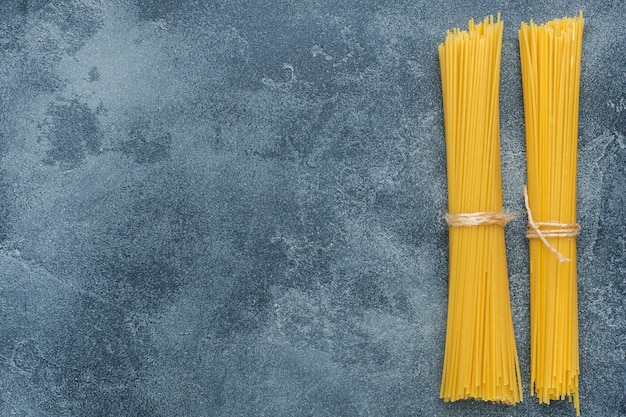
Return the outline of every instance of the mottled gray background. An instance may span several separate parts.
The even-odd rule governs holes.
[[[447,302],[447,230],[441,219],[447,205],[442,107],[436,47],[447,29],[501,11],[505,24],[502,64],[501,103],[503,190],[507,208],[521,212],[525,167],[524,133],[517,28],[531,17],[540,22],[584,11],[586,19],[580,100],[579,196],[580,390],[584,416],[626,416],[625,226],[626,180],[626,3],[622,1],[501,1],[487,7],[482,1],[455,2],[351,0],[343,1],[1,0],[0,15],[0,416],[574,416],[573,407],[565,402],[545,407],[529,396],[528,252],[523,217],[506,228],[513,312],[526,399],[516,408],[469,401],[448,404],[439,400]]]

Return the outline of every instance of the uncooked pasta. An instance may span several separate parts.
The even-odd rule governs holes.
[[[502,201],[499,139],[499,87],[503,24],[499,15],[495,20],[492,16],[477,24],[470,20],[467,31],[456,29],[448,31],[445,39],[438,49],[440,62],[447,158],[449,249],[449,286],[447,326],[442,381],[440,396],[445,402],[470,398],[512,404],[522,401],[520,373],[511,313],[504,234],[504,226],[509,219],[502,211]]]
[[[567,398],[574,403],[577,414],[581,414],[578,389],[579,365],[577,300],[576,243],[579,226],[576,222],[576,182],[579,93],[583,26],[582,11],[578,17],[557,19],[539,26],[531,20],[529,24],[523,23],[519,32],[526,133],[528,184],[525,196],[529,218],[530,262],[531,394],[536,395],[541,403]]]

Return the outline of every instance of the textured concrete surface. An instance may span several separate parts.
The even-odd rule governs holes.
[[[487,7],[480,1],[433,3],[425,1],[151,0],[2,0],[0,8],[0,416],[574,416],[570,403],[541,406],[529,395],[528,254],[523,218],[506,227],[512,303],[526,398],[516,408],[469,401],[446,404],[438,399],[444,343],[447,293],[447,232],[441,219],[447,205],[442,109],[436,48],[446,29],[501,11],[505,21],[501,92],[502,160],[505,206],[521,212],[525,167],[524,134],[517,30],[521,21],[533,18],[539,22],[584,11],[586,19],[582,70],[579,169],[579,244],[581,399],[584,416],[626,416],[625,224],[626,184],[626,3],[621,1],[501,1]]]

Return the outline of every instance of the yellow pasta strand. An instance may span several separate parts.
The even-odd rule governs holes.
[[[449,216],[472,214],[468,217],[501,218],[487,224],[461,226],[450,222],[449,239],[449,291],[446,342],[440,396],[445,402],[471,398],[509,404],[514,404],[522,400],[521,380],[510,306],[503,223],[501,219],[502,203],[499,139],[499,85],[503,24],[499,15],[495,21],[493,16],[477,24],[470,19],[467,32],[456,29],[448,31],[445,39],[438,49],[441,72],[447,159]]]
[[[581,12],[578,17],[556,19],[538,27],[531,19],[530,24],[522,23],[519,33],[525,115],[528,179],[528,200],[530,212],[536,222],[554,222],[570,225],[576,224],[576,176],[580,69],[584,20]],[[574,403],[577,415],[581,415],[578,388],[579,368],[576,257],[576,239],[572,236],[547,238],[548,243],[569,261],[561,262],[545,243],[536,238],[530,240],[531,394],[536,394],[541,403],[567,398]]]

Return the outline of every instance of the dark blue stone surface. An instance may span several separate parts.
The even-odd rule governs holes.
[[[434,3],[425,1],[337,1],[2,0],[0,8],[0,416],[552,416],[575,415],[567,401],[544,407],[529,395],[528,253],[523,216],[506,228],[513,313],[526,399],[516,408],[469,401],[447,404],[439,399],[447,304],[447,231],[442,219],[447,207],[444,136],[437,47],[447,29],[501,11],[505,26],[502,60],[501,107],[503,190],[507,208],[522,212],[525,171],[524,128],[517,30],[521,21],[544,21],[584,11],[586,20],[581,83],[578,217],[583,230],[579,240],[580,391],[583,416],[626,416],[626,213],[626,3],[619,1],[500,1],[490,7],[479,1]]]

